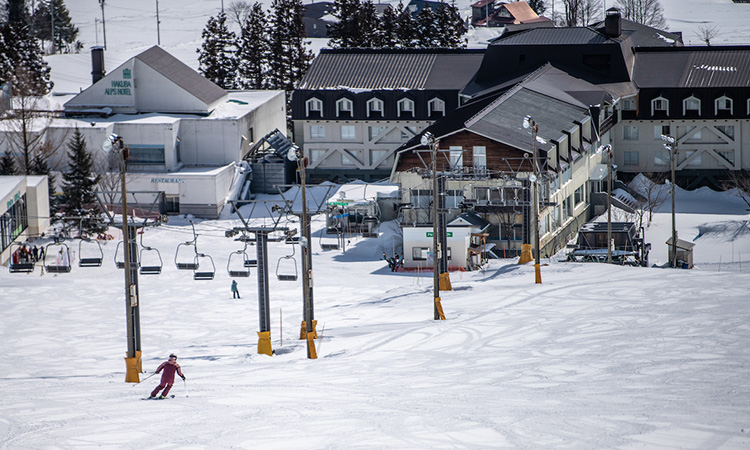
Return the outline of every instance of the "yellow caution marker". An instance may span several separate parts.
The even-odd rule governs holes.
[[[125,382],[134,383],[140,383],[139,375],[140,355],[136,357],[125,357],[126,367],[126,373]]]
[[[265,354],[269,356],[273,356],[273,352],[271,342],[270,331],[266,331],[264,332],[257,332],[259,338],[258,345],[258,354]]]
[[[435,297],[434,301],[435,301],[436,310],[437,310],[440,320],[446,320],[442,307],[440,297]]]
[[[307,332],[306,321],[302,321],[301,323],[300,336],[299,340],[304,340],[307,336]],[[311,334],[313,339],[317,339],[318,337],[316,328],[317,326],[317,320],[313,320],[312,323],[312,330]]]
[[[442,291],[452,291],[452,286],[450,280],[449,274],[450,273],[446,272],[444,273],[440,273],[439,276],[439,290]]]
[[[534,260],[534,258],[532,252],[532,245],[530,244],[522,244],[522,251],[519,259],[518,264],[525,264],[529,262]]]

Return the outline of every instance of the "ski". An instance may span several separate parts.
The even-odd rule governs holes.
[[[175,394],[170,394],[169,396],[165,397],[159,397],[161,396],[153,397],[145,397],[141,399],[143,400],[161,400],[169,398],[175,398]]]

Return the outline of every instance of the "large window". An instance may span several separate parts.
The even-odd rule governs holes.
[[[351,125],[342,125],[341,128],[341,139],[344,140],[349,140],[356,139],[356,137],[355,126]]]
[[[715,127],[718,130],[731,140],[734,140],[734,126],[730,125],[720,125]]]
[[[153,165],[158,165],[165,164],[165,149],[163,145],[149,145],[129,144],[129,153],[128,164]]]
[[[311,138],[316,139],[326,138],[325,137],[325,126],[323,125],[311,125],[310,128],[310,134]]]
[[[735,151],[733,150],[716,150],[716,151],[719,155],[719,156],[731,164],[734,164],[735,160]]]
[[[463,167],[463,150],[461,146],[450,146],[449,151],[450,170],[454,171],[461,171]]]
[[[415,261],[426,261],[428,258],[430,252],[430,248],[428,247],[413,247],[412,250],[412,259]]]
[[[343,150],[341,158],[342,165],[347,166],[351,166],[355,165],[360,162],[359,159],[357,150]]]
[[[474,170],[475,174],[480,175],[485,175],[487,171],[486,162],[486,146],[474,146],[472,156]]]
[[[633,166],[633,165],[637,166],[639,163],[639,153],[636,151],[625,151],[624,153],[623,151],[624,161],[624,165],[629,166]]]
[[[669,135],[670,133],[670,126],[668,125],[654,125],[654,139],[657,140],[661,140],[661,136],[664,135]]]
[[[317,164],[318,164],[323,161],[323,159],[327,151],[328,150],[322,149],[314,149],[310,151],[311,157],[311,162]]]
[[[665,150],[657,150],[654,154],[654,164],[658,166],[665,166],[671,164],[669,151]]]
[[[687,165],[690,166],[702,166],[702,153],[698,153],[698,152],[694,150],[692,151],[686,151],[685,156],[686,154],[686,159],[689,160]]]
[[[584,202],[585,198],[584,197],[584,188],[585,187],[581,186],[575,190],[574,195],[574,202],[575,206],[577,206]]]
[[[11,204],[7,211],[0,217],[0,251],[3,251],[10,246],[14,239],[22,233],[28,226],[28,217],[26,201],[26,196],[25,194],[16,198],[15,202]]]
[[[636,125],[623,125],[623,140],[633,140],[637,141],[639,137],[638,130],[638,126]]]
[[[702,127],[696,130],[696,126],[686,126],[686,135],[688,140],[702,140]]]
[[[386,158],[388,154],[388,150],[378,149],[370,150],[370,164],[374,166],[376,165],[380,165],[386,162]]]
[[[384,126],[369,126],[368,129],[368,134],[369,140],[373,140],[378,137],[385,131],[386,127]]]

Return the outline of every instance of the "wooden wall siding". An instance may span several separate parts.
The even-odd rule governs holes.
[[[449,171],[448,149],[452,146],[460,146],[464,149],[463,160],[463,167],[473,167],[473,146],[486,146],[486,166],[489,171],[495,172],[532,171],[531,161],[530,163],[531,153],[497,142],[467,131],[460,132],[443,138],[439,141],[438,150],[446,151],[438,159],[438,171]],[[405,171],[416,168],[425,169],[422,159],[427,165],[431,164],[431,155],[427,148],[421,147],[414,150],[402,153],[395,171]],[[544,154],[540,152],[540,162],[544,165]],[[420,151],[421,158],[417,155],[416,150]],[[523,158],[527,154],[530,158]]]

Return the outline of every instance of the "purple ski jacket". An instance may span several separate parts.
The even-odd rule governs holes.
[[[175,372],[182,377],[183,375],[179,364],[175,362],[166,361],[157,368],[156,373],[160,373],[163,369],[164,371],[161,378],[161,385],[174,384]]]

